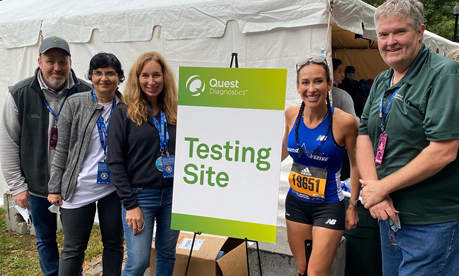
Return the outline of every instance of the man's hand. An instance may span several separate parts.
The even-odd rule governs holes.
[[[63,202],[61,194],[49,194],[48,197],[48,201],[52,204],[56,206],[60,206],[64,203]]]
[[[396,224],[398,221],[396,214],[400,213],[395,208],[393,204],[393,202],[391,198],[387,196],[384,200],[379,203],[372,206],[369,210],[372,217],[381,220],[386,220],[390,217]]]
[[[25,191],[18,194],[13,197],[15,204],[22,208],[25,208],[30,210],[31,208],[29,204],[30,195],[28,191]]]
[[[360,183],[364,186],[361,192],[361,194],[364,204],[365,208],[369,209],[373,206],[379,203],[385,199],[388,196],[383,189],[383,185],[382,185],[380,180],[364,180],[360,179]]]

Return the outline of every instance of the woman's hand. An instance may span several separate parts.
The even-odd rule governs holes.
[[[48,201],[52,204],[56,206],[61,206],[63,203],[61,194],[49,194],[47,200],[48,198]]]
[[[129,211],[128,209],[126,212],[126,223],[127,221],[129,227],[132,227],[133,231],[133,234],[136,235],[140,233],[143,229],[145,225],[144,224],[143,214],[140,208],[141,207],[137,207]]]
[[[349,206],[346,212],[345,219],[345,226],[346,230],[350,230],[356,227],[357,223],[358,223],[359,219],[357,211],[357,207],[353,205],[349,205]]]

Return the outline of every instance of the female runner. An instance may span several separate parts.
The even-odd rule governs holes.
[[[290,187],[286,200],[286,219],[287,233],[290,247],[297,264],[299,275],[329,275],[332,263],[345,228],[350,229],[354,227],[358,221],[356,206],[350,205],[346,213],[343,193],[340,187],[340,170],[344,152],[347,148],[350,157],[352,190],[351,202],[357,201],[360,189],[358,169],[355,160],[356,139],[358,134],[358,124],[353,116],[337,108],[331,107],[327,93],[332,89],[332,82],[326,60],[320,57],[301,60],[297,65],[297,90],[303,100],[301,106],[289,107],[285,112],[286,128],[283,141],[283,159],[290,155],[294,161],[289,177]]]

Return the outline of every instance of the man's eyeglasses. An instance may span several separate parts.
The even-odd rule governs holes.
[[[93,76],[98,77],[102,77],[104,74],[107,78],[111,78],[114,77],[118,75],[115,71],[108,71],[104,73],[104,72],[96,70],[95,69],[92,73]]]
[[[391,245],[400,246],[396,243],[395,234],[400,228],[399,229],[395,223],[394,223],[392,219],[388,219],[387,221],[389,229],[389,241]]]
[[[395,224],[392,219],[387,219],[388,226],[389,230],[388,234],[389,236],[389,241],[391,245],[393,245],[401,247],[416,248],[422,246],[424,245],[414,246],[404,246],[397,244],[396,239],[396,232],[401,228],[400,224]],[[399,212],[399,214],[411,215],[418,216],[417,214],[406,212]]]
[[[298,71],[300,68],[309,63],[322,64],[328,65],[328,64],[325,58],[317,56],[318,57],[312,57],[301,60],[296,64],[296,70]]]

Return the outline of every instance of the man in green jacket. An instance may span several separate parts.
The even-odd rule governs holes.
[[[425,27],[423,23],[424,16],[422,4],[417,0],[388,0],[376,10],[375,17],[380,55],[391,68],[378,75],[373,85],[362,115],[357,145],[357,160],[364,187],[361,192],[365,207],[369,210],[372,216],[379,219],[383,261],[383,274],[392,276],[397,275],[457,275],[459,266],[459,175],[459,160],[456,159],[459,146],[459,125],[456,121],[459,116],[459,64],[429,50],[422,42]]]

